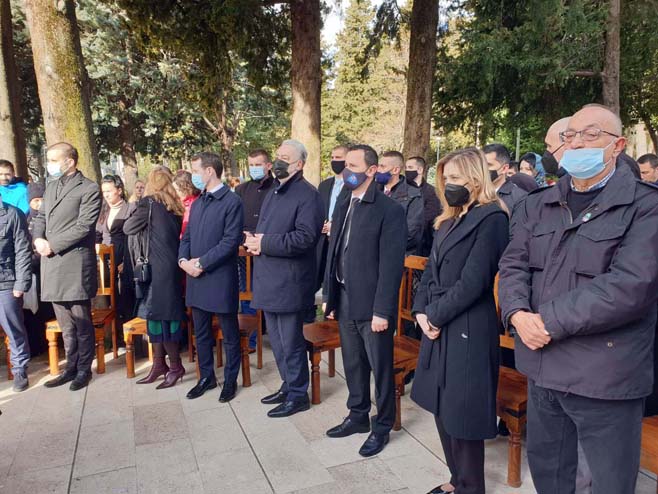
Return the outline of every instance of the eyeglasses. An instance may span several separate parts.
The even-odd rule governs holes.
[[[602,133],[608,135],[615,137],[620,137],[620,136],[595,127],[591,127],[580,131],[576,131],[568,130],[560,133],[559,135],[561,142],[566,143],[572,142],[575,137],[579,134],[583,141],[589,142],[594,141],[598,139]]]

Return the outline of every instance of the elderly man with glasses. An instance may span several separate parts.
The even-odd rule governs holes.
[[[574,492],[579,440],[591,469],[593,492],[634,492],[640,457],[641,424],[644,398],[652,392],[654,343],[658,289],[658,188],[637,180],[627,166],[616,167],[616,160],[626,144],[618,116],[603,106],[587,106],[572,116],[560,137],[565,146],[560,165],[567,173],[556,186],[532,192],[518,209],[517,228],[500,264],[500,299],[503,322],[517,333],[516,365],[528,378],[528,459],[537,493]]]

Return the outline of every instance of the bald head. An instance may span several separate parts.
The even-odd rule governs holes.
[[[619,116],[607,107],[597,104],[593,104],[585,106],[571,117],[568,124],[568,129],[578,131],[590,127],[596,127],[602,130],[621,137],[622,131],[622,124]]]
[[[546,147],[548,151],[554,154],[555,158],[559,161],[561,154],[561,150],[557,151],[560,155],[555,157],[556,151],[562,144],[560,140],[560,133],[566,130],[568,124],[571,117],[564,117],[553,123],[549,128],[546,134],[545,141]]]

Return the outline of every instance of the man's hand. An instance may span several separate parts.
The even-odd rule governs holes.
[[[118,265],[117,268],[118,273],[121,274],[123,273],[124,264],[122,263]]]
[[[34,241],[34,245],[38,253],[42,256],[46,257],[52,254],[52,250],[51,249],[48,241],[42,238],[39,238]]]
[[[25,292],[17,290],[13,290],[13,296],[16,298],[21,298]]]
[[[195,262],[198,261],[198,258],[190,260],[187,260],[180,262],[180,266],[186,273],[192,277],[196,278],[202,274],[204,271],[194,266]]]
[[[321,233],[325,235],[329,235],[331,227],[331,222],[325,220],[324,224],[323,225],[322,231]]]
[[[381,332],[385,331],[388,327],[388,320],[375,315],[373,315],[372,323],[371,324],[371,328],[373,332]]]
[[[335,316],[335,311],[331,311],[330,313],[325,315],[325,318],[329,320],[334,320]],[[322,309],[323,313],[326,313],[326,308],[327,304],[325,301],[322,305]]]
[[[424,334],[431,340],[437,339],[440,334],[440,329],[436,328],[430,324],[426,314],[420,313],[416,315],[416,320]]]
[[[521,339],[526,346],[532,350],[537,350],[542,348],[550,342],[551,338],[549,334],[546,330],[542,319],[540,315],[524,311],[518,311],[511,316],[510,322],[515,328]]]
[[[261,251],[261,241],[264,234],[253,234],[245,231],[246,237],[244,245],[248,252],[254,255],[260,255]]]

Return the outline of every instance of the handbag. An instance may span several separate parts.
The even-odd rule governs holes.
[[[134,280],[136,284],[147,284],[151,282],[151,266],[148,257],[150,241],[152,208],[153,200],[149,198],[149,208],[146,232],[146,238],[145,242],[139,242],[139,254],[135,262],[134,273]]]

